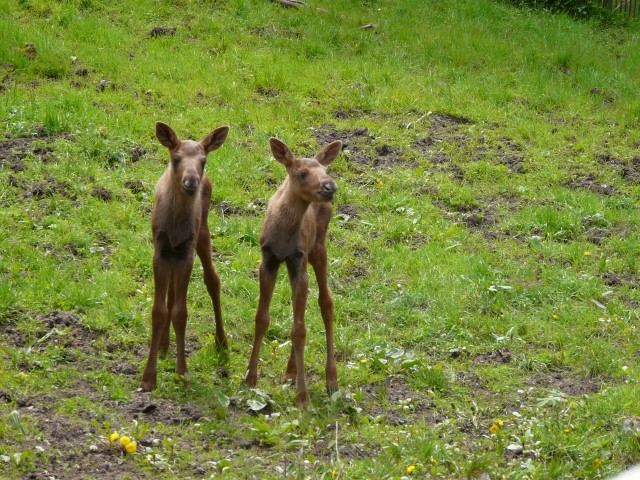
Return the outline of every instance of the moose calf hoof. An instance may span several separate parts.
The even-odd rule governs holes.
[[[297,391],[296,400],[296,404],[298,408],[306,410],[309,404],[309,398],[308,391],[304,390],[306,391],[298,392]]]
[[[142,392],[150,392],[154,390],[156,385],[156,384],[155,380],[151,381],[148,381],[142,380],[140,384],[140,388]]]
[[[216,348],[219,350],[227,350],[229,349],[228,344],[226,337],[221,338],[217,337],[216,336],[215,342]]]
[[[327,392],[330,398],[331,397],[335,394],[335,393],[339,391],[337,384],[336,386],[327,386]]]
[[[257,374],[250,374],[248,373],[245,378],[244,381],[246,385],[250,388],[255,388],[257,381]]]

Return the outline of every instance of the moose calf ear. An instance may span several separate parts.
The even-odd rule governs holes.
[[[273,137],[270,140],[270,145],[272,153],[275,159],[279,162],[288,167],[293,163],[295,159],[291,151],[285,143]]]
[[[175,148],[179,145],[180,141],[172,128],[166,124],[161,122],[156,122],[156,136],[162,145],[166,147],[171,150]]]
[[[341,151],[342,147],[342,142],[339,140],[337,140],[324,147],[319,153],[315,155],[315,159],[321,164],[326,166],[333,162],[337,157]]]
[[[212,131],[201,143],[206,153],[213,151],[221,147],[224,143],[226,139],[229,132],[229,126],[221,126]]]

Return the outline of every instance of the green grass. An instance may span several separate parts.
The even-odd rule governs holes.
[[[0,2],[0,447],[3,479],[49,474],[61,478],[212,478],[476,478],[485,471],[492,478],[605,478],[640,460],[638,391],[639,180],[640,104],[637,93],[640,59],[637,23],[610,27],[488,0],[433,1],[343,0],[327,3],[309,0],[307,9],[284,9],[273,1],[135,2],[4,0]],[[307,311],[307,365],[312,407],[305,413],[293,408],[294,390],[281,382],[290,347],[290,290],[282,273],[272,303],[272,323],[263,344],[258,392],[241,386],[250,350],[258,292],[259,232],[266,202],[284,176],[284,168],[269,157],[268,137],[279,136],[298,154],[311,155],[332,137],[349,141],[330,171],[340,186],[329,234],[330,284],[334,294],[340,394],[330,399],[324,390],[324,333],[314,290]],[[147,353],[152,295],[150,216],[154,186],[168,159],[153,133],[157,119],[170,124],[182,138],[201,139],[217,125],[232,126],[226,146],[211,155],[206,168],[214,184],[210,223],[231,352],[228,363],[215,350],[211,305],[196,261],[189,294],[189,386],[173,382],[174,358],[160,359],[158,389],[150,396],[136,392]],[[106,439],[113,430],[136,438],[139,453],[127,457]],[[152,37],[156,26],[177,28],[174,35]],[[489,430],[499,418],[505,423],[495,434]]]

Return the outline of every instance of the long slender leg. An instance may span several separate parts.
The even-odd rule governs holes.
[[[187,306],[186,306],[188,286],[193,264],[192,259],[176,267],[173,274],[175,296],[173,308],[171,314],[171,319],[175,333],[176,341],[176,373],[183,376],[187,371],[187,367],[185,353],[185,337],[187,318]]]
[[[306,266],[306,259],[301,256],[292,260],[287,260],[287,265],[292,292],[293,316],[293,324],[291,334],[292,345],[295,356],[296,378],[296,401],[297,405],[303,408],[307,408],[309,401],[309,397],[305,377],[304,354],[306,335],[305,314],[308,291],[308,276]],[[293,362],[290,357],[289,366]]]
[[[228,343],[225,332],[221,309],[220,294],[220,279],[218,274],[212,261],[210,233],[206,220],[201,226],[196,245],[196,251],[202,263],[204,275],[204,281],[213,304],[216,327],[216,342],[217,346],[224,349],[228,349]]]
[[[255,318],[255,331],[253,345],[247,372],[245,378],[245,383],[251,388],[255,387],[257,380],[257,368],[261,344],[270,322],[269,309],[274,290],[279,267],[279,263],[274,257],[264,252],[262,260],[259,270],[259,281],[260,287],[259,302]]]
[[[140,387],[143,391],[150,391],[154,389],[156,385],[157,375],[157,357],[162,333],[169,322],[168,311],[165,301],[169,282],[171,275],[171,266],[159,259],[154,258],[153,262],[154,280],[154,301],[152,309],[152,336],[148,359],[143,374]]]
[[[168,349],[170,341],[170,331],[171,321],[166,321],[164,327],[161,332],[160,338],[159,349],[159,354],[162,356],[166,356]],[[173,274],[173,272],[171,272],[168,283],[167,302],[167,318],[170,320],[172,313],[175,297]]]
[[[317,245],[309,259],[314,270],[319,290],[318,301],[325,328],[327,348],[327,356],[325,372],[326,374],[326,388],[330,396],[338,390],[337,369],[335,360],[333,327],[334,315],[334,304],[328,284],[327,254],[324,245]]]

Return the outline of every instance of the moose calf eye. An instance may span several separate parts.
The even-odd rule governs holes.
[[[303,171],[302,171],[298,173],[299,177],[299,178],[303,180],[307,177],[308,173],[309,172]]]

